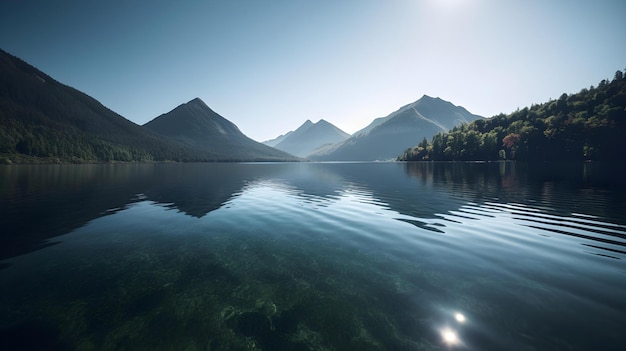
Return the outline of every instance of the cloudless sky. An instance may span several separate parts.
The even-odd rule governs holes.
[[[0,48],[30,63],[62,83],[81,90],[139,125],[196,97],[236,125],[248,136],[261,142],[297,128],[303,121],[324,118],[350,134],[368,124],[375,118],[384,116],[426,94],[463,106],[471,112],[488,117],[559,97],[563,93],[575,93],[604,79],[612,79],[615,72],[626,68],[626,1],[618,0],[239,0],[184,1],[80,0],[0,0]]]

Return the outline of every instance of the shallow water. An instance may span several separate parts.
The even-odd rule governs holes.
[[[239,349],[288,350],[621,350],[626,341],[626,192],[625,185],[613,168],[592,164],[546,166],[505,163],[450,164],[442,163],[297,163],[293,164],[193,164],[14,166],[0,168],[0,206],[3,232],[0,236],[0,341],[10,349],[151,350],[235,350]]]

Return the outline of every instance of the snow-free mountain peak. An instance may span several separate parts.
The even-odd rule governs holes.
[[[161,115],[144,125],[147,128],[157,133],[198,148],[227,155],[233,160],[291,160],[295,159],[286,153],[254,141],[243,134],[236,125],[212,110],[200,98],[194,98],[188,102],[180,105],[169,112]]]
[[[417,145],[424,138],[430,138],[436,133],[448,131],[458,124],[470,122],[481,117],[470,113],[462,107],[456,106],[445,100],[424,95],[419,99],[400,108],[386,117],[377,118],[366,127],[356,132],[348,139],[343,142],[321,149],[308,157],[314,160],[352,161],[369,160],[386,160],[394,158],[411,145]]]
[[[169,112],[161,115],[144,125],[146,127],[158,133],[181,139],[187,139],[193,136],[198,138],[219,135],[237,138],[245,137],[241,132],[236,125],[229,121],[212,110],[199,98],[194,98],[188,102],[180,105]]]
[[[274,146],[276,148],[300,157],[305,157],[320,147],[329,144],[333,144],[347,139],[350,136],[326,120],[320,119],[318,122],[314,123],[307,119],[299,128],[275,139],[265,142],[265,144]]]

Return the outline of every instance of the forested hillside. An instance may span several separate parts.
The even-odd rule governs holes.
[[[201,161],[218,159],[217,155],[204,151],[199,151],[159,136],[133,123],[105,107],[96,100],[77,90],[62,84],[18,58],[0,50],[0,163],[65,162],[153,161],[174,160],[178,161],[193,160]]]
[[[626,79],[622,71],[616,71],[613,80],[602,80],[597,87],[584,88],[578,93],[569,95],[564,93],[558,99],[518,110],[508,115],[502,114],[486,119],[481,119],[453,128],[450,132],[436,134],[429,143],[426,138],[417,146],[408,149],[397,159],[405,161],[430,160],[512,160],[537,161],[623,160],[624,140],[626,136]]]

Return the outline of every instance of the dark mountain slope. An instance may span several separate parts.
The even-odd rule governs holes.
[[[244,135],[237,126],[212,110],[198,97],[186,103],[180,105],[171,111],[157,117],[143,126],[160,135],[168,137],[192,147],[216,153],[230,161],[276,161],[297,160],[292,155],[257,142]]]
[[[18,58],[0,50],[0,161],[5,163],[16,162],[85,162],[175,160],[215,160],[220,157],[210,152],[194,150],[189,147],[161,137],[133,123],[105,107],[96,100],[77,90],[62,84]]]
[[[399,152],[406,149],[406,145],[417,144],[424,138],[442,132],[447,131],[456,125],[469,122],[482,117],[470,113],[465,109],[452,104],[439,98],[433,98],[425,95],[413,103],[404,106],[386,117],[376,119],[365,128],[357,132],[353,136],[341,143],[323,149],[309,156],[310,159],[317,160],[339,161],[348,160],[360,161],[375,160],[386,160],[395,158]]]
[[[300,157],[306,157],[315,150],[325,145],[337,143],[347,139],[350,135],[325,120],[321,119],[316,124],[308,120],[296,130],[286,134],[274,147]]]

